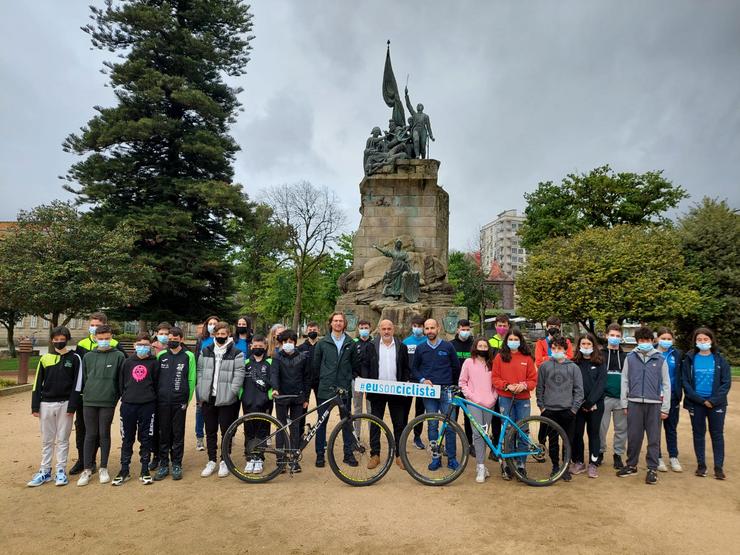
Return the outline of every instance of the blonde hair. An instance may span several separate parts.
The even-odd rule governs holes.
[[[287,328],[281,323],[275,323],[271,328],[268,336],[267,347],[267,356],[271,358],[275,356],[277,350],[278,344],[277,336],[278,334],[277,332],[281,327],[283,330]]]

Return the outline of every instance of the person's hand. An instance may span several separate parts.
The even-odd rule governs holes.
[[[626,417],[628,413],[628,409],[623,409],[623,413]]]
[[[69,412],[65,414],[67,415],[67,417],[71,418],[73,417],[75,413],[73,412]]]
[[[423,383],[423,384],[432,386],[434,385],[430,380],[426,379],[425,379]]]
[[[273,397],[279,397],[279,391],[278,391],[274,389],[273,389],[272,393]]]
[[[305,410],[308,406],[308,402],[304,402],[302,406],[303,406],[303,407]]]
[[[713,408],[713,404],[709,401],[707,400],[702,404],[708,408]]]
[[[666,420],[669,416],[669,414],[667,413],[661,412],[660,415],[661,420]]]
[[[38,418],[39,416],[39,412],[32,412],[32,416],[33,416]]]

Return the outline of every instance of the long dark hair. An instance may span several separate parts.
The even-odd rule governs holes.
[[[239,334],[236,329],[239,321],[243,319],[246,321],[247,325],[246,340],[247,344],[251,343],[253,332],[251,320],[248,316],[239,316],[235,322],[234,333],[232,338],[235,343],[240,339]]]
[[[479,342],[484,342],[488,346],[487,355],[486,357],[482,357],[486,362],[486,369],[491,372],[491,368],[492,356],[491,358],[492,349],[489,344],[487,339],[483,336],[476,336],[473,341],[473,347],[471,350],[471,357],[482,356],[480,352],[477,348]]]
[[[532,357],[531,351],[528,343],[518,327],[514,327],[509,330],[504,338],[500,352],[501,358],[503,362],[510,362],[512,357],[512,352],[508,345],[508,340],[512,335],[518,338],[520,342],[520,345],[518,350],[521,354]]]
[[[201,332],[200,339],[204,340],[209,338],[210,336],[207,327],[209,321],[214,319],[220,322],[220,318],[216,315],[211,315],[206,318],[203,323],[202,326]]]
[[[693,331],[691,348],[693,349],[694,353],[699,353],[699,350],[696,346],[697,335],[701,334],[705,335],[709,337],[711,341],[711,346],[710,350],[713,354],[717,354],[717,343],[714,332],[710,329],[705,327],[700,327]]]
[[[600,365],[603,361],[603,355],[596,338],[592,333],[586,333],[585,335],[578,337],[575,345],[573,362],[578,363],[587,360],[596,365]],[[593,351],[589,359],[585,359],[585,358],[580,351],[580,343],[582,339],[587,339],[592,343]]]

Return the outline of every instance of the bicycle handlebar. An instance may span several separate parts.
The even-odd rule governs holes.
[[[300,395],[292,394],[291,395],[287,394],[279,394],[277,395],[273,395],[273,399],[291,399],[300,397]]]

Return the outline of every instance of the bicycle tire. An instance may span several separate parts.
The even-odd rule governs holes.
[[[562,460],[559,465],[559,470],[554,473],[550,473],[545,479],[534,479],[520,468],[516,463],[516,458],[510,457],[504,459],[510,471],[521,481],[529,486],[540,487],[544,487],[552,485],[560,479],[568,468],[568,463],[570,462],[571,446],[566,433],[562,427],[552,419],[538,415],[533,415],[520,420],[516,424],[519,429],[528,429],[530,423],[537,422],[541,425],[547,426],[553,429],[557,432],[559,441],[559,448],[562,448]],[[521,437],[517,428],[510,426],[506,433],[504,441],[503,450],[504,454],[509,451],[516,439]],[[546,457],[548,453],[544,446],[538,444],[536,448],[544,450],[541,456]],[[530,441],[532,447],[535,444]]]
[[[430,420],[438,420],[440,424],[445,421],[446,415],[439,413],[427,413],[419,416],[410,421],[404,429],[399,440],[399,454],[407,472],[416,480],[423,484],[433,486],[441,486],[449,484],[458,478],[465,471],[469,456],[469,444],[462,428],[454,421],[450,419],[447,422],[448,427],[455,433],[461,446],[458,460],[459,466],[452,473],[440,478],[428,477],[421,473],[414,465],[410,459],[407,448],[409,435],[413,432],[414,427]]]
[[[249,413],[239,418],[231,424],[223,436],[221,448],[222,457],[229,471],[240,480],[249,483],[263,483],[273,479],[283,472],[286,462],[278,463],[274,469],[262,474],[247,474],[233,462],[231,451],[233,440],[238,430],[248,422],[265,421],[274,426],[276,431],[272,437],[273,442],[277,440],[278,435],[282,435],[282,438],[285,452],[290,449],[290,439],[287,431],[283,429],[283,424],[271,415],[264,413]]]
[[[393,463],[395,451],[395,444],[392,432],[385,422],[379,418],[370,414],[363,413],[342,419],[333,429],[328,440],[327,448],[329,465],[335,476],[348,485],[362,487],[374,484],[387,474]],[[348,425],[354,429],[354,423],[359,420],[369,421],[381,428],[381,453],[386,453],[386,460],[379,463],[377,473],[365,479],[359,479],[353,478],[342,471],[336,459],[334,447],[341,433],[343,426]],[[357,445],[357,437],[353,433],[353,441],[355,441],[355,451],[369,454],[369,444],[365,445],[364,437],[359,439],[361,443]],[[358,467],[363,465],[363,461],[359,461]],[[385,438],[385,445],[383,445],[383,438]]]

